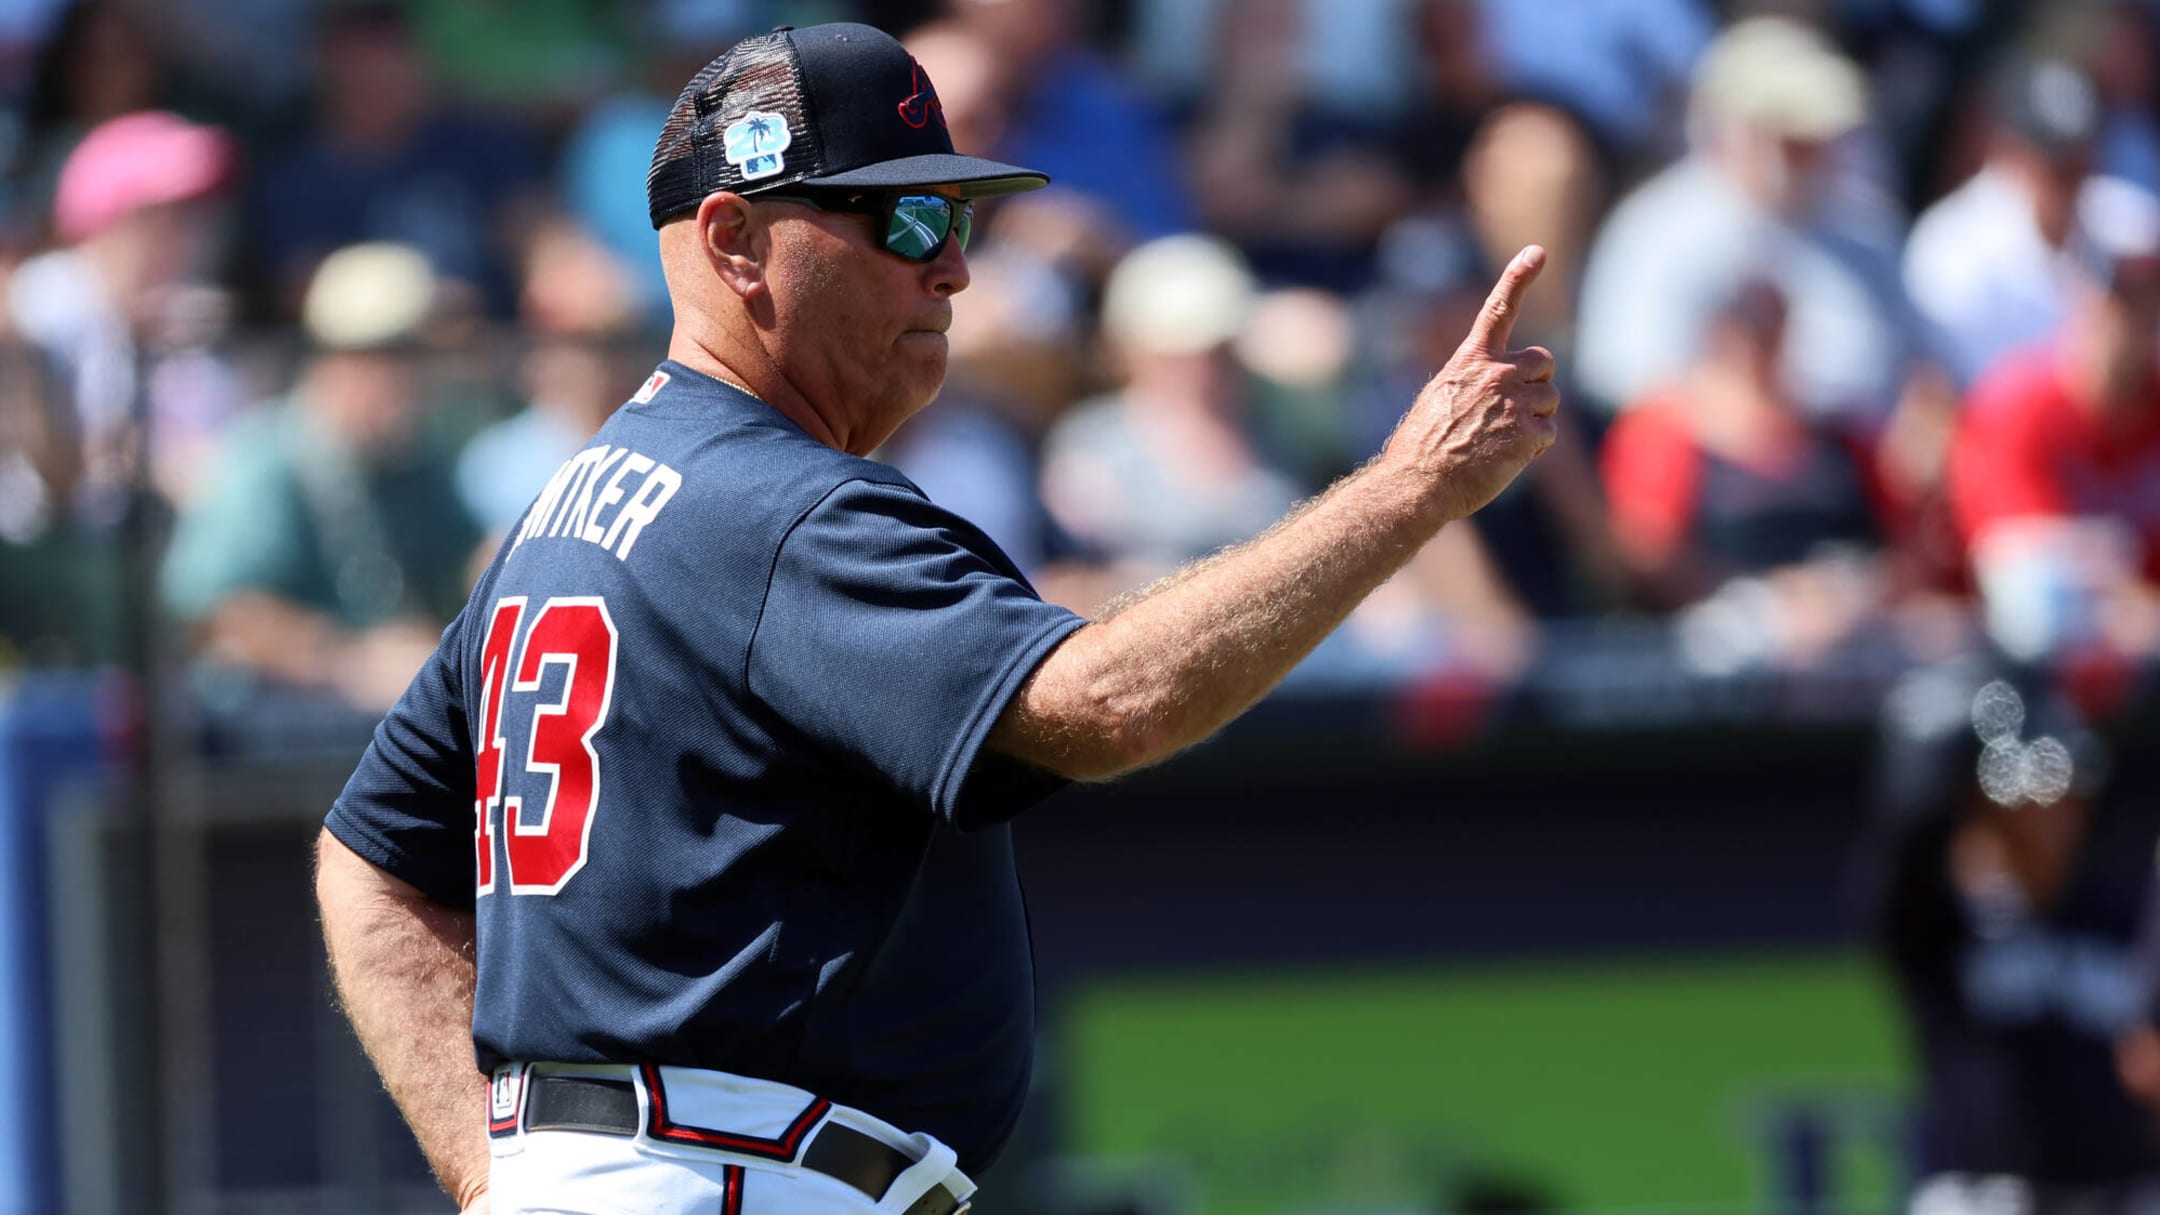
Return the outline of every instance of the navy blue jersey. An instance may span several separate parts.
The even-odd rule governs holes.
[[[516,1060],[673,1064],[722,1070],[800,1086],[953,1145],[967,1168],[985,1166],[1016,1119],[1030,1068],[1033,964],[1005,820],[1055,787],[1056,779],[983,750],[986,735],[1031,669],[1082,621],[1040,600],[995,545],[888,467],[822,446],[757,399],[671,361],[552,480],[511,535],[430,662],[383,724],[326,823],[356,853],[446,904],[476,907],[479,951],[474,1033],[480,1067]]]

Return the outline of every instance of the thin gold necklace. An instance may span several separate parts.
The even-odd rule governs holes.
[[[760,395],[747,386],[727,375],[720,374],[716,371],[712,373],[714,378],[733,387],[757,400],[763,403],[764,399]]]

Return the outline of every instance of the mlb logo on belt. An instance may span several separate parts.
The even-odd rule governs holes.
[[[498,1071],[491,1081],[489,1099],[489,1132],[492,1137],[513,1133],[517,1127],[523,1076],[517,1067],[509,1066]]]

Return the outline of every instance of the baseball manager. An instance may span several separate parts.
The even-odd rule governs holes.
[[[668,358],[528,508],[330,810],[319,846],[318,891],[334,974],[348,1015],[446,1187],[469,1212],[955,1215],[1013,1127],[1029,1077],[1033,1011],[1030,947],[1006,822],[1066,780],[1105,780],[1202,740],[1255,701],[1441,527],[1483,506],[1555,437],[1552,356],[1507,348],[1512,320],[1544,257],[1534,246],[1509,264],[1457,354],[1421,392],[1379,456],[1252,542],[1197,564],[1095,622],[1043,603],[990,540],[868,455],[939,391],[975,199],[1045,185],[1030,170],[955,154],[932,83],[896,41],[870,27],[837,23],[745,39],[690,80],[659,138],[646,188],[676,318]]]

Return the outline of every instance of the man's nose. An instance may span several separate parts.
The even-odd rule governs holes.
[[[948,298],[966,289],[972,282],[965,255],[958,240],[948,238],[936,257],[927,266],[932,291],[941,298]]]

